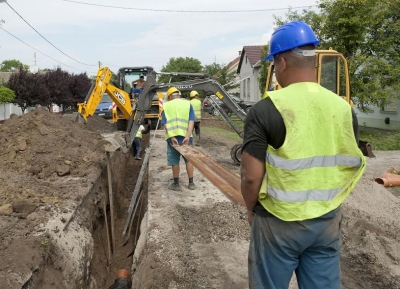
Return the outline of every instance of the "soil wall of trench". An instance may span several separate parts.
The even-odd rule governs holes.
[[[129,254],[132,250],[133,238],[122,238],[122,228],[125,223],[127,209],[141,163],[134,160],[124,144],[123,134],[114,131],[114,127],[104,119],[94,117],[85,125],[76,123],[72,116],[63,116],[52,114],[41,108],[22,116],[14,116],[0,125],[0,200],[0,287],[9,289],[20,288],[39,288],[43,289],[58,288],[108,288],[114,281],[118,269],[124,268],[129,270],[132,262]],[[114,205],[115,237],[109,252],[106,226],[111,234],[111,218],[106,151],[111,148],[119,150],[110,153],[111,179]],[[134,219],[133,229],[138,222],[138,219]]]

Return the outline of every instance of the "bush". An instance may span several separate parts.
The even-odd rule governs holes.
[[[4,87],[0,87],[0,103],[4,104],[12,102],[13,99],[14,101],[15,95],[14,91],[8,88]]]

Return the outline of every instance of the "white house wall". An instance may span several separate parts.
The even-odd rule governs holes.
[[[396,102],[398,103],[389,111],[383,111],[378,107],[374,106],[370,106],[368,112],[363,112],[358,109],[354,106],[354,110],[357,114],[358,122],[360,127],[366,127],[382,129],[389,130],[400,130],[400,116],[399,112],[400,106],[400,102]],[[386,118],[386,122],[390,123],[384,123]]]
[[[249,61],[248,60],[246,64],[246,56],[243,57],[245,57],[241,65],[240,72],[240,80],[241,78],[240,87],[240,98],[244,100],[250,101],[254,101],[255,102],[261,99],[258,83],[258,80],[259,68],[253,69],[251,66]]]
[[[233,72],[236,75],[234,81],[236,82],[234,83],[239,83],[240,79],[239,73],[238,75],[236,72],[238,67],[238,63],[236,63],[236,64],[230,67],[227,72],[228,74]],[[240,94],[240,86],[239,86],[236,88],[230,89],[228,92],[231,94]]]
[[[18,105],[10,103],[6,103],[8,104],[0,104],[0,121],[8,120],[6,119],[10,118],[10,116],[11,114],[22,115],[22,110]],[[55,105],[53,105],[51,111],[54,113],[58,113],[61,111],[59,106]],[[27,113],[37,108],[35,107],[28,107],[25,111],[25,113]]]
[[[0,120],[5,120],[9,118],[11,114],[13,114],[22,115],[22,111],[20,107],[14,104],[8,103],[6,104],[0,104]]]

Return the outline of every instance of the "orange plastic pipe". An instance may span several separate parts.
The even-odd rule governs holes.
[[[386,187],[396,186],[400,186],[400,175],[388,173],[383,173],[381,177],[382,178],[376,178],[375,180],[378,184],[382,184]]]

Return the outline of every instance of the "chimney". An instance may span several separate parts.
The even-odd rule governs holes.
[[[241,52],[243,51],[239,51],[239,56],[241,56]]]

